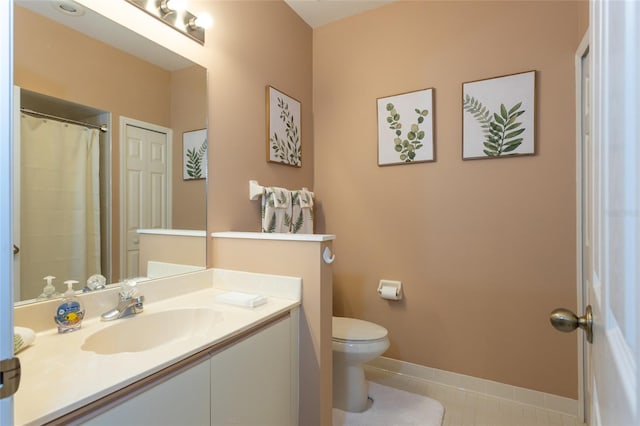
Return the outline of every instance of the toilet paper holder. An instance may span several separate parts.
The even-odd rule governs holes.
[[[384,280],[380,280],[377,290],[379,294],[383,299],[392,300],[398,300],[402,299],[402,284],[400,281],[386,280],[382,279]]]

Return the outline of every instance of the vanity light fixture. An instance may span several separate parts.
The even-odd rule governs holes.
[[[187,0],[124,0],[158,19],[171,27],[203,45],[205,40],[205,30],[211,26],[212,21],[210,16],[204,13],[200,16],[196,16],[187,10]]]
[[[176,12],[181,12],[186,10],[187,4],[185,0],[162,0],[159,7],[161,12],[165,15]]]

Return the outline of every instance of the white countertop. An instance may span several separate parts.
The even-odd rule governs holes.
[[[137,315],[109,322],[102,322],[96,317],[84,321],[81,330],[65,334],[58,334],[55,328],[38,333],[34,345],[19,353],[22,370],[22,375],[20,387],[14,398],[15,425],[41,424],[59,417],[169,366],[212,345],[226,340],[300,305],[300,298],[276,297],[282,294],[265,292],[268,297],[267,303],[254,309],[221,304],[214,302],[215,295],[234,289],[228,278],[220,288],[212,287],[146,304],[143,312]],[[223,320],[210,329],[210,333],[176,340],[145,351],[102,355],[80,349],[86,338],[95,332],[120,322],[135,321],[136,317],[166,310],[182,308],[204,308],[214,309],[222,314]],[[245,283],[237,289],[244,291],[257,288]],[[234,271],[221,271],[228,276],[232,276]],[[273,280],[273,276],[267,276],[266,282]]]

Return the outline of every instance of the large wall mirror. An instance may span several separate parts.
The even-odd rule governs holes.
[[[60,7],[61,2],[15,0],[14,17],[15,153],[15,224],[14,265],[16,302],[46,300],[45,277],[53,275],[56,293],[64,292],[63,280],[78,280],[75,289],[102,287],[94,279],[87,288],[87,280],[95,274],[105,276],[107,284],[129,279],[143,280],[203,268],[206,264],[206,146],[207,124],[206,69],[82,6],[75,10]],[[189,175],[185,170],[194,170],[194,161],[201,173]],[[143,238],[152,238],[144,247]],[[181,253],[172,258],[171,250]]]

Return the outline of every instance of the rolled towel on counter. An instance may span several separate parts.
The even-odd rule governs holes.
[[[215,297],[215,302],[221,303],[252,308],[265,304],[267,302],[267,298],[261,295],[237,292],[232,291],[223,293]]]
[[[18,352],[31,345],[35,340],[35,333],[32,329],[24,327],[14,327],[14,353],[18,354]]]

